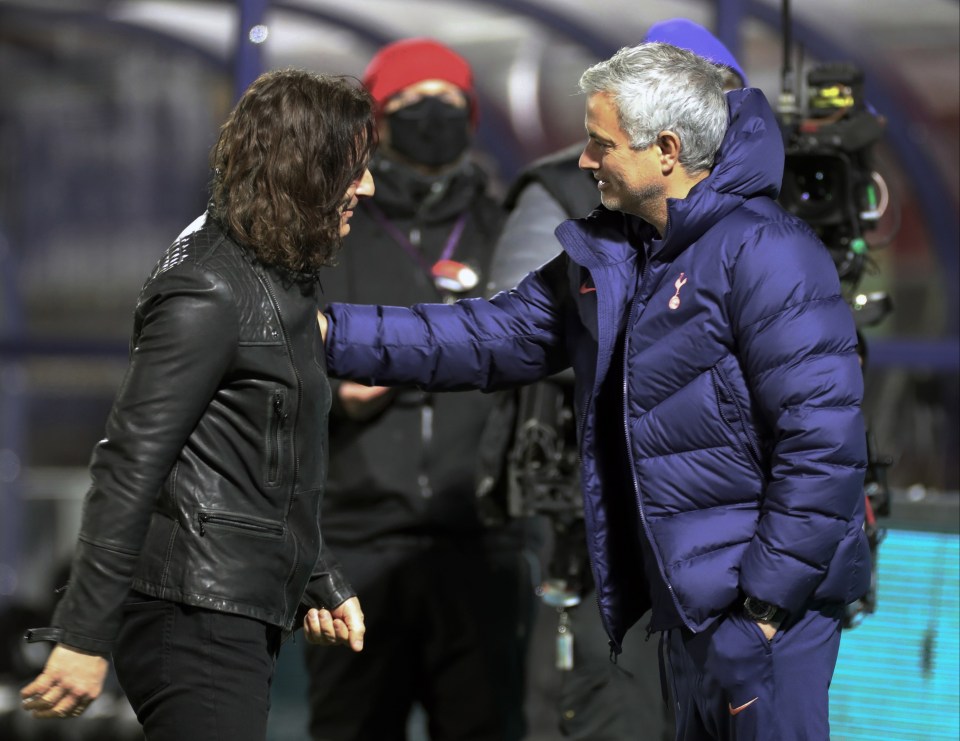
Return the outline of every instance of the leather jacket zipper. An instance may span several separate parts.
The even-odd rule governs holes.
[[[283,391],[279,390],[274,392],[272,406],[272,415],[268,445],[268,463],[267,484],[271,486],[279,485],[281,477],[281,468],[283,433],[285,423],[289,415],[285,409],[285,400]]]
[[[268,294],[276,312],[288,358],[296,383],[296,400],[295,413],[299,414],[302,408],[303,396],[303,384],[300,372],[295,361],[295,356],[280,307],[278,299],[269,276],[264,273],[260,279]],[[287,506],[284,518],[292,510],[295,493],[299,479],[299,454],[297,449],[296,430],[297,419],[295,419],[291,439],[293,463],[292,477],[290,482]],[[285,583],[289,583],[296,573],[300,558],[300,545],[297,538],[293,538],[294,556]],[[287,614],[289,610],[288,597],[285,591],[283,597],[283,613]]]
[[[236,516],[201,511],[197,515],[200,535],[205,537],[208,526],[221,527],[248,532],[252,534],[265,535],[280,538],[283,534],[283,527],[279,525],[269,525]]]

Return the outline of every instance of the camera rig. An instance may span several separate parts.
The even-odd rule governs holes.
[[[869,261],[869,247],[864,235],[876,226],[885,209],[888,198],[885,182],[873,168],[872,150],[883,134],[885,122],[868,108],[863,100],[863,74],[857,67],[848,63],[833,63],[817,67],[808,72],[807,83],[810,93],[807,111],[801,119],[790,109],[780,111],[780,122],[785,141],[785,166],[780,198],[781,205],[811,226],[831,252],[841,281],[854,288],[858,285]]]

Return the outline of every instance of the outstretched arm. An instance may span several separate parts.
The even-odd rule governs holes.
[[[410,308],[332,303],[319,320],[326,347],[328,371],[332,377],[351,379],[369,385],[415,385],[433,391],[473,389],[490,390],[529,383],[565,369],[569,365],[564,342],[564,322],[570,317],[564,306],[568,296],[566,255],[561,255],[525,278],[517,288],[488,299],[464,299],[451,304],[419,304]]]

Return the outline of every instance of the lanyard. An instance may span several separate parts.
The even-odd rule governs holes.
[[[375,219],[411,258],[418,262],[427,275],[432,277],[432,266],[426,259],[422,253],[397,226],[388,219],[379,207],[370,200],[365,200],[360,202],[364,208],[368,208]],[[459,216],[446,241],[437,262],[450,259],[454,252],[462,236],[466,224],[467,212],[463,212]]]

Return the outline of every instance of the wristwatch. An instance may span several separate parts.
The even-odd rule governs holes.
[[[747,617],[756,622],[765,623],[771,623],[782,619],[785,613],[782,609],[771,603],[748,596],[747,596],[743,603],[744,612]]]

